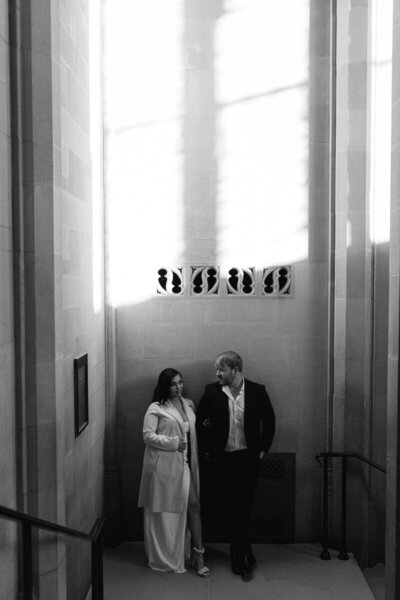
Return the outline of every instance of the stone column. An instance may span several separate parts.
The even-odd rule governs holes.
[[[393,47],[392,128],[391,230],[390,243],[389,290],[389,340],[388,363],[387,459],[386,514],[386,557],[385,564],[386,600],[396,600],[400,594],[400,435],[399,387],[400,365],[399,331],[400,297],[400,116],[400,0],[394,0]]]
[[[53,49],[57,30],[54,26],[54,5],[49,1],[39,2],[9,2],[12,46],[12,74],[13,106],[12,112],[13,142],[13,230],[15,277],[16,377],[17,449],[17,477],[18,509],[61,524],[65,522],[63,477],[60,449],[64,447],[64,428],[57,398],[60,370],[57,363],[57,325],[56,303],[60,272],[55,239],[55,197],[58,184],[54,147],[59,141],[59,131],[53,105],[54,73]],[[56,597],[61,600],[66,597],[66,576],[64,540],[46,533],[46,546],[40,544],[43,534],[34,531],[34,586],[37,597]]]
[[[120,521],[121,517],[120,498],[120,477],[118,465],[118,440],[117,417],[116,366],[115,315],[115,311],[110,299],[109,288],[106,283],[106,297],[107,301],[106,312],[106,427],[105,450],[105,491],[104,508],[106,520],[105,536],[107,545],[112,546],[118,545],[120,541]],[[106,282],[109,281],[106,275]]]
[[[337,451],[357,452],[369,455],[369,408],[371,400],[370,375],[372,344],[372,256],[369,229],[370,210],[369,201],[369,164],[370,78],[371,60],[369,43],[371,30],[371,9],[368,3],[352,2],[337,2],[337,25],[336,148],[335,245],[334,352],[332,427],[332,450]],[[352,463],[348,505],[349,513],[349,546],[362,564],[367,564],[368,542],[368,500],[363,479],[363,469],[360,465]],[[335,505],[340,507],[340,485],[335,485]],[[336,535],[340,532],[339,514],[334,520]]]

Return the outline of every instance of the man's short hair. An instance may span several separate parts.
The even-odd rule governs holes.
[[[241,356],[237,353],[233,351],[226,351],[222,353],[217,357],[216,363],[222,364],[227,366],[231,369],[237,368],[241,373],[242,369],[242,360]]]

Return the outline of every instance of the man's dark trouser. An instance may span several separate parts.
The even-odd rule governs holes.
[[[248,534],[250,514],[259,470],[259,457],[246,450],[237,451],[224,453],[215,470],[216,483],[222,505],[231,553],[236,556],[241,557],[250,552],[250,546]]]

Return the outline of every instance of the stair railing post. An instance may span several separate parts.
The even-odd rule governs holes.
[[[97,540],[91,542],[91,551],[92,573],[92,600],[103,600],[104,597],[103,592],[103,534],[102,531]]]
[[[328,560],[331,558],[330,554],[328,550],[328,457],[324,455],[323,460],[323,511],[322,534],[322,551],[319,557],[324,560]]]
[[[22,540],[23,544],[22,553],[23,585],[23,596],[24,600],[33,600],[33,591],[32,587],[33,583],[32,550],[32,527],[30,523],[26,521],[22,521]]]
[[[341,497],[341,546],[338,558],[342,560],[348,560],[349,556],[347,552],[347,456],[342,456],[342,474]]]

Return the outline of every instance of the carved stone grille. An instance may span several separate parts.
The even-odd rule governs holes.
[[[184,291],[184,280],[183,267],[176,267],[174,268],[160,268],[158,271],[157,290],[157,294],[164,295],[179,296],[183,295]]]
[[[254,540],[263,541],[263,540],[293,542],[294,538],[295,514],[295,453],[270,453],[261,461],[259,476],[249,529],[250,535]]]
[[[221,276],[221,267],[214,265],[197,265],[195,266],[184,266],[162,267],[158,269],[156,293],[161,296],[183,296],[187,295],[201,297],[291,297],[292,287],[291,266],[264,267],[259,273],[255,267],[242,267],[232,266],[226,272],[226,276]]]
[[[263,269],[262,282],[262,294],[266,296],[284,296],[290,294],[291,280],[291,269],[287,266],[282,266],[280,267],[271,267]]]
[[[244,295],[246,296],[255,294],[255,268],[231,268],[229,271],[229,276],[226,282],[228,295]]]
[[[211,266],[209,267],[190,267],[191,271],[190,282],[190,295],[205,296],[218,295],[219,289],[219,268]]]
[[[264,460],[260,462],[259,478],[270,479],[285,479],[287,472],[287,460],[276,458],[273,460]]]

